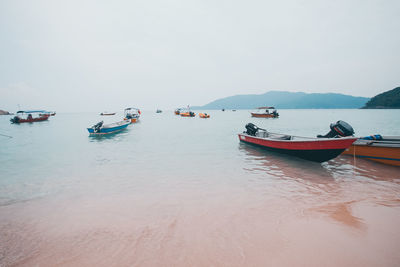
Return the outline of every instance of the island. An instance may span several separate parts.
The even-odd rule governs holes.
[[[0,110],[0,115],[11,115],[13,114],[7,111],[1,110]]]
[[[393,89],[377,95],[369,100],[362,108],[363,109],[399,109],[400,107],[400,87],[397,87]]]

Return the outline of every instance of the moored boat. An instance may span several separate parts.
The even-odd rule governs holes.
[[[206,113],[199,113],[199,117],[202,118],[210,118],[210,115]]]
[[[189,105],[187,105],[187,108],[181,109],[180,112],[180,116],[183,117],[195,117],[196,115],[196,113],[192,111],[191,110]]]
[[[340,121],[335,124],[331,124],[331,132],[324,136],[317,138],[304,137],[282,134],[272,133],[260,128],[249,122],[246,126],[246,131],[240,134],[238,139],[242,142],[261,147],[270,150],[294,156],[308,160],[318,162],[322,162],[330,160],[338,156],[356,140],[356,137],[351,136],[354,132],[352,128],[343,130],[337,125]],[[335,127],[339,129],[339,132],[331,133]],[[330,135],[339,136],[342,138],[334,138]]]
[[[13,123],[25,123],[30,122],[28,123],[43,121],[48,120],[49,116],[50,118],[50,113],[44,110],[34,110],[30,111],[18,111],[16,116],[9,120]],[[36,114],[39,116],[32,116]]]
[[[126,108],[124,111],[124,120],[127,121],[131,121],[129,122],[134,123],[138,121],[140,117],[141,113],[140,109],[130,107],[132,108]]]
[[[364,137],[360,138],[353,143],[350,147],[343,152],[343,154],[351,155],[390,165],[400,166],[400,136],[391,136],[371,135],[373,136]]]
[[[98,135],[111,134],[122,130],[126,128],[131,122],[129,121],[121,121],[109,124],[104,125],[103,121],[102,121],[89,128],[87,128],[87,129],[91,136],[92,135]]]
[[[105,116],[111,116],[117,114],[114,112],[103,112],[101,113],[100,114],[100,115]]]
[[[185,117],[194,117],[197,115],[195,113],[191,111],[186,111],[188,112],[182,112],[181,111],[180,116]]]
[[[279,114],[274,107],[259,107],[257,112],[251,112],[252,117],[269,118],[278,118],[279,116]]]

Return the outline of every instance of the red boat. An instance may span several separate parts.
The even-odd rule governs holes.
[[[257,112],[251,112],[252,117],[265,118],[278,118],[279,116],[279,114],[274,107],[259,107]]]
[[[48,120],[49,116],[50,118],[50,113],[46,111],[40,110],[35,110],[33,111],[18,111],[17,113],[18,115],[11,119],[9,120],[13,123],[25,123],[30,122],[28,123],[43,121]],[[35,117],[31,114],[40,114],[36,117]]]
[[[351,136],[354,132],[349,124],[351,131],[344,130],[342,133],[334,136],[347,136],[349,137],[333,138],[329,136],[332,131],[325,136],[320,136],[317,138],[302,137],[282,134],[271,133],[263,129],[259,128],[250,122],[246,127],[247,131],[239,135],[239,140],[242,142],[261,147],[270,150],[291,155],[308,160],[318,162],[322,162],[330,160],[341,154],[346,148],[350,147],[353,142],[358,138]],[[331,124],[331,129],[336,127],[339,131],[341,130],[337,124]]]
[[[278,115],[263,113],[264,114],[256,113],[251,113],[252,117],[265,118],[275,118],[279,117],[279,115],[277,116]]]

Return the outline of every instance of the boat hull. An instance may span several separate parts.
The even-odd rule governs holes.
[[[351,146],[343,152],[343,154],[352,155],[358,157],[367,159],[381,163],[396,166],[400,166],[400,145],[396,147],[380,146],[372,145],[368,145],[367,143],[363,143],[357,144],[357,142]]]
[[[321,163],[333,159],[339,155],[354,142],[357,138],[348,137],[346,138],[322,139],[316,139],[305,141],[276,140],[264,138],[250,136],[246,134],[239,134],[239,140],[245,143],[261,147],[261,148],[286,154],[308,160]]]
[[[189,114],[191,113],[185,112],[187,113],[180,113],[180,116],[185,117],[195,117],[195,113]]]
[[[275,118],[279,117],[279,115],[269,114],[263,114],[255,113],[251,113],[252,117],[267,118]]]
[[[12,123],[27,123],[38,122],[48,120],[49,116],[45,115],[46,116],[37,117],[39,118],[25,119],[20,119],[17,121],[16,121],[12,119],[11,120]]]

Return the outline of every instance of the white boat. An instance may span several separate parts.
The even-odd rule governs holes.
[[[130,121],[132,123],[136,123],[139,118],[141,114],[141,113],[140,109],[130,107],[132,108],[126,108],[124,111],[124,120]]]

